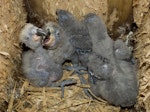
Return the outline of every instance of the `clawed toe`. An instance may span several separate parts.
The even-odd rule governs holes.
[[[64,87],[67,86],[76,84],[78,82],[74,79],[69,79],[62,81],[60,85],[62,93],[61,94],[61,98],[64,98]]]
[[[73,74],[77,74],[76,73],[81,75],[82,74],[86,74],[87,72],[87,68],[86,67],[78,66],[64,66],[63,69],[68,71],[72,71],[73,70],[74,71]]]

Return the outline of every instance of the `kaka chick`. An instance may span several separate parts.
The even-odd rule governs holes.
[[[71,60],[75,67],[76,66],[80,64],[78,63],[82,64],[80,65],[86,67],[87,65],[88,59],[87,61],[88,57],[88,54],[92,52],[92,44],[88,30],[85,25],[84,25],[82,21],[81,22],[76,19],[71,13],[65,10],[57,10],[56,13],[58,17],[58,23],[63,29],[66,33],[66,35],[69,39],[69,41],[73,47],[74,51],[75,51],[73,55],[72,56]],[[81,68],[82,70],[82,67]]]
[[[120,40],[114,41],[108,36],[106,26],[98,16],[94,14],[88,14],[85,18],[84,22],[87,26],[93,43],[93,51],[89,57],[88,67],[89,71],[91,74],[89,78],[90,80],[91,90],[95,95],[104,99],[109,102],[109,103],[117,106],[128,107],[133,106],[136,102],[136,98],[138,94],[138,87],[136,75],[136,65],[134,65],[131,61],[127,61],[123,59],[129,58],[131,54],[127,51],[126,47]]]
[[[22,58],[22,66],[24,74],[34,86],[41,86],[39,87],[48,86],[55,86],[59,85],[54,83],[57,83],[55,82],[61,79],[62,75],[62,67],[54,62],[49,56],[47,51],[44,49],[43,48],[41,44],[43,38],[37,35],[41,35],[40,32],[42,30],[33,25],[29,23],[25,25],[25,26],[22,30],[20,36],[20,41],[26,45],[26,46],[30,48],[30,50],[23,53]]]
[[[54,58],[55,63],[62,65],[65,61],[70,59],[74,52],[74,51],[73,47],[69,41],[69,37],[67,36],[66,35],[63,29],[57,24],[53,22],[49,22],[45,24],[43,28],[44,30],[48,32],[47,36],[46,37],[43,41],[43,47],[44,45],[47,49],[49,53],[49,56],[52,58]]]
[[[84,78],[83,78],[81,74],[83,74],[86,72],[81,72],[81,70],[87,70],[88,57],[89,55],[92,51],[92,42],[90,37],[89,32],[83,21],[79,21],[69,12],[65,10],[57,10],[56,13],[58,17],[58,23],[62,28],[65,31],[66,35],[69,39],[69,41],[73,47],[74,54],[72,55],[70,59],[73,64],[73,68],[74,70],[78,75],[82,84],[86,84],[86,82]],[[87,89],[84,89],[85,94],[91,97],[87,91]]]

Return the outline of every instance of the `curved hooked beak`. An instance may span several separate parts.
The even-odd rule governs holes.
[[[49,35],[51,34],[49,30],[46,31],[42,29],[38,28],[36,34],[38,36],[42,37],[44,40],[47,36],[51,36]]]
[[[38,41],[40,39],[41,40],[42,38],[42,40],[46,38],[47,34],[47,32],[42,29],[38,28],[37,30],[36,28],[36,32],[34,36],[33,35],[33,40],[36,41]]]
[[[47,31],[45,31],[42,29],[38,28],[36,34],[38,36],[47,36]]]
[[[49,29],[48,30],[44,30],[39,28],[36,30],[36,37],[40,37],[42,39],[42,43],[43,45],[47,42],[49,42],[51,33]]]

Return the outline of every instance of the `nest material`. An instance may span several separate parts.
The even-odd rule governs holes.
[[[115,107],[108,104],[104,101],[100,99],[100,101],[90,99],[83,93],[83,88],[88,88],[88,85],[81,85],[80,81],[76,75],[70,76],[73,71],[68,72],[64,70],[64,76],[62,80],[68,78],[73,78],[78,80],[77,85],[65,87],[65,98],[61,100],[61,92],[60,88],[39,88],[31,86],[27,80],[21,75],[20,67],[20,63],[21,59],[20,54],[21,54],[21,50],[19,46],[18,39],[19,32],[26,21],[26,14],[22,0],[0,0],[0,7],[1,11],[0,16],[1,16],[0,27],[0,43],[1,41],[0,50],[0,59],[1,63],[0,68],[0,108],[2,112],[8,110],[8,112],[14,111],[19,112],[29,112],[36,111],[40,112],[47,111],[54,112],[58,111],[65,112],[75,111],[98,112],[121,112],[119,111],[127,112],[128,109],[123,110],[119,107]],[[139,83],[139,94],[137,103],[132,111],[138,111],[142,112],[146,111],[150,111],[150,48],[150,11],[150,4],[149,0],[137,1],[139,0],[133,0],[133,14],[134,20],[137,24],[139,28],[137,32],[135,32],[135,37],[134,39],[136,43],[134,50],[135,57],[138,59],[139,65],[138,75]],[[42,25],[46,21],[51,20],[55,21],[56,17],[55,12],[57,8],[69,10],[71,12],[77,17],[80,18],[84,15],[90,12],[94,12],[103,18],[103,19],[110,29],[118,20],[117,14],[117,10],[114,9],[110,15],[108,13],[108,5],[107,1],[101,0],[75,0],[66,0],[68,1],[60,0],[43,0],[39,1],[35,0],[27,0],[31,7],[28,7],[28,14],[30,14],[31,18],[36,18]],[[110,21],[108,23],[108,16]],[[87,77],[86,73],[84,77]],[[36,21],[31,21],[34,23]],[[32,6],[32,10],[30,9]],[[39,23],[36,24],[39,25]]]
[[[137,42],[135,50],[135,56],[139,61],[139,70],[138,74],[139,78],[139,95],[138,100],[139,104],[143,106],[147,111],[147,112],[150,111],[150,31],[149,33],[150,29],[150,8],[149,10],[145,16],[143,20],[144,20],[142,25],[140,25],[141,27],[137,33],[136,38],[136,42]]]
[[[92,0],[94,1],[88,0],[65,0],[67,1],[61,0],[39,0],[41,1],[33,0],[24,0],[27,7],[27,11],[29,12],[29,18],[31,18],[30,22],[34,22],[32,23],[36,24],[34,20],[35,19],[37,19],[39,21],[37,25],[42,24],[45,22],[50,21],[48,20],[56,21],[57,15],[56,17],[56,13],[55,15],[57,9],[62,9],[67,10],[72,13],[79,19],[83,18],[82,17],[90,12],[94,12],[98,15],[102,17],[106,24],[108,12],[107,5],[107,1],[101,0]]]
[[[0,84],[0,108],[1,110],[4,106],[3,105],[4,102],[8,102],[9,100],[10,93],[9,93],[11,89],[9,88],[13,88],[14,84],[14,79],[12,79],[12,76],[15,75],[19,74],[18,68],[20,64],[20,52],[21,54],[20,48],[18,42],[18,35],[20,30],[22,26],[25,22],[26,14],[23,9],[23,5],[22,1],[6,0],[1,0],[0,3],[0,44]]]

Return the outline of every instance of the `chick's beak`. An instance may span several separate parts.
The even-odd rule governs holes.
[[[44,36],[43,41],[43,45],[46,45],[47,42],[48,44],[51,39],[51,33],[49,29],[46,31],[46,36]]]
[[[41,39],[44,40],[48,34],[48,31],[46,31],[42,29],[38,28],[36,31],[36,33],[33,38],[34,41],[37,41]]]
[[[47,46],[53,46],[53,45],[55,41],[55,37],[52,35],[51,35],[45,40],[44,44]]]
[[[45,31],[42,29],[38,28],[36,34],[38,36],[47,36],[47,31]]]

